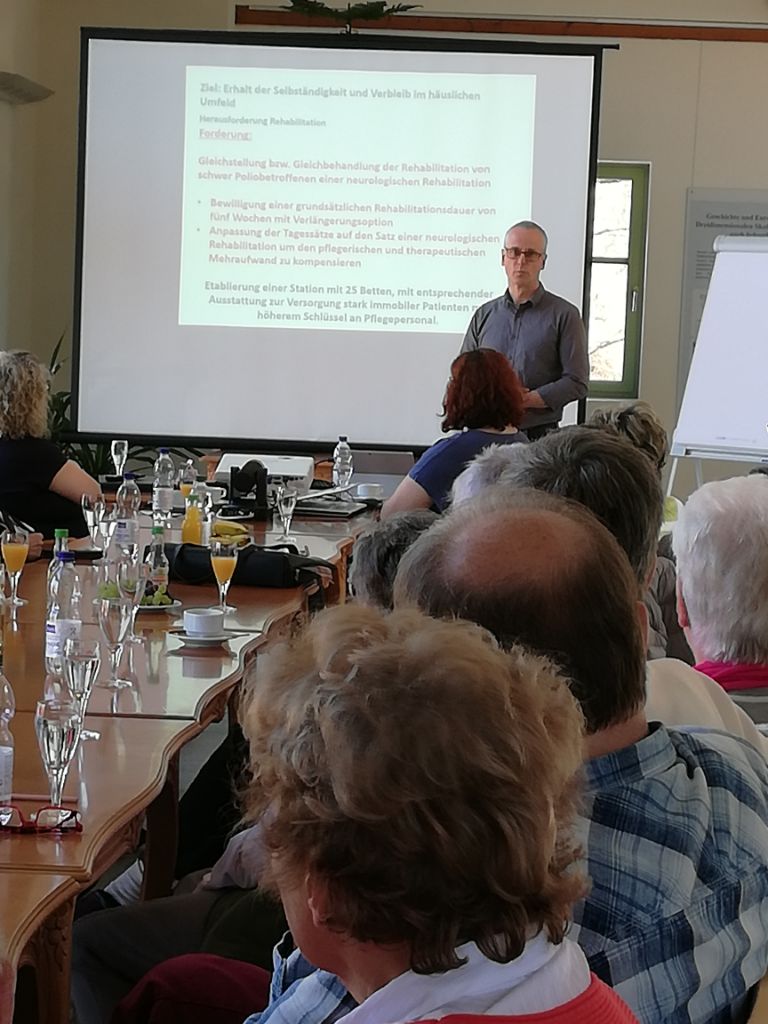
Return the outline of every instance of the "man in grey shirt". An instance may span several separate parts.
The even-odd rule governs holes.
[[[545,290],[538,280],[547,260],[547,235],[540,226],[530,221],[521,221],[505,232],[502,260],[508,282],[508,290],[503,295],[484,304],[473,315],[462,346],[462,352],[481,347],[494,349],[506,355],[525,388],[525,415],[521,426],[532,440],[557,427],[565,405],[586,396],[588,388],[589,364],[585,329],[578,309],[568,301]]]

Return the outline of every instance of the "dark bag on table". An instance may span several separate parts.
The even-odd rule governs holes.
[[[317,579],[316,567],[333,568],[330,563],[322,559],[299,555],[295,546],[289,544],[269,549],[250,545],[240,550],[232,581],[233,585],[279,588],[291,588],[313,582]],[[169,581],[187,584],[207,584],[216,582],[211,563],[210,548],[188,543],[165,543],[164,550],[169,562]]]

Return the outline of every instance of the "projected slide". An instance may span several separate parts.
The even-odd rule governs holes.
[[[210,444],[237,451],[250,441],[327,445],[343,432],[357,445],[429,445],[439,436],[444,385],[474,309],[508,287],[501,258],[502,235],[517,220],[538,220],[550,234],[543,286],[582,307],[590,178],[596,135],[595,71],[601,48],[474,39],[284,34],[161,32],[87,28],[84,32],[73,399],[78,430],[98,435]]]
[[[463,331],[474,308],[488,296],[485,256],[499,252],[500,219],[508,206],[530,211],[534,141],[535,75],[425,74],[393,72],[315,71],[298,76],[293,69],[188,68],[186,78],[183,232],[180,283],[179,323],[186,325],[239,326],[322,326],[339,330],[382,329],[439,333]],[[502,106],[511,112],[504,130],[488,133],[488,125]]]

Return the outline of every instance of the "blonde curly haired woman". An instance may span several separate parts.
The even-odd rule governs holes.
[[[0,352],[0,509],[12,517],[23,520],[47,539],[53,538],[55,528],[67,528],[71,537],[86,537],[88,532],[80,506],[82,494],[97,495],[101,493],[100,485],[76,463],[66,457],[59,447],[47,437],[47,427],[49,374],[46,368],[30,353],[21,351]]]

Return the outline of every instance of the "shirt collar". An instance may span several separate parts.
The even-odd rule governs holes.
[[[509,291],[505,291],[505,298],[507,303],[514,309],[522,309],[531,306],[535,307],[539,305],[544,297],[545,291],[543,285],[539,283],[538,288],[529,299],[524,301],[518,306],[514,301]]]
[[[637,743],[614,752],[592,759],[585,764],[585,772],[588,789],[604,791],[616,787],[625,787],[646,778],[662,774],[670,768],[676,759],[675,751],[666,728],[660,723],[651,723],[647,736]]]
[[[705,660],[695,665],[694,668],[718,682],[726,688],[731,689],[744,689],[768,686],[768,665],[728,662],[720,662]]]

